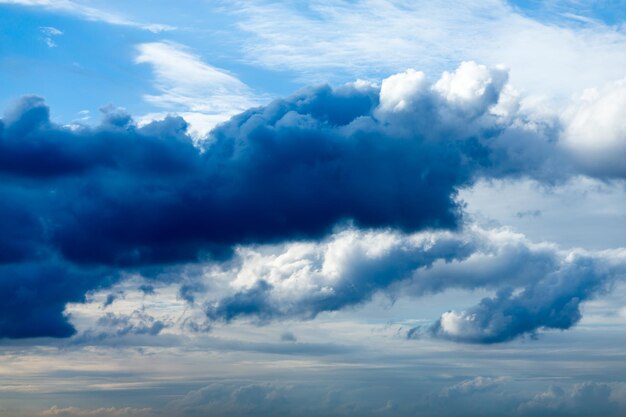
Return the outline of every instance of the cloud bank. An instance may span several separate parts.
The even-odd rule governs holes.
[[[198,145],[186,134],[187,122],[174,116],[139,127],[122,109],[106,108],[100,127],[60,126],[50,121],[49,109],[39,97],[25,97],[0,122],[0,174],[5,179],[0,187],[0,223],[5,231],[0,240],[4,309],[0,326],[0,337],[69,336],[73,332],[62,313],[64,303],[80,301],[86,291],[109,285],[127,271],[154,277],[163,266],[229,258],[234,247],[308,239],[322,239],[342,225],[360,229],[385,229],[408,234],[424,230],[458,230],[464,225],[462,202],[457,199],[458,190],[481,178],[530,177],[550,183],[580,173],[606,178],[620,178],[623,172],[599,161],[593,168],[570,155],[596,133],[576,128],[576,121],[604,102],[600,97],[571,112],[570,119],[546,116],[528,107],[507,83],[507,71],[467,62],[432,84],[423,73],[411,70],[387,78],[378,86],[361,81],[336,88],[325,86],[305,89],[294,95],[242,113],[214,129],[207,140]],[[254,315],[262,319],[291,314],[305,318],[362,302],[418,269],[431,267],[435,263],[464,259],[479,250],[460,238],[453,238],[428,246],[408,240],[398,247],[386,247],[391,255],[386,264],[371,264],[367,270],[357,261],[341,273],[333,295],[308,294],[297,306],[275,304],[275,287],[265,278],[206,309],[209,318],[229,320],[242,315]],[[526,282],[523,293],[503,292],[467,313],[476,319],[469,326],[465,316],[449,312],[432,333],[464,341],[500,341],[541,328],[566,328],[577,321],[578,303],[563,301],[574,297],[583,300],[595,293],[606,274],[590,260],[576,259],[567,265],[549,266],[538,282],[574,281],[573,287],[544,294]],[[614,158],[605,148],[623,146],[620,112],[599,123],[615,135],[596,158]],[[515,317],[499,327],[490,322],[494,309]],[[535,304],[556,305],[557,313],[549,320],[539,319],[552,311],[536,311]],[[607,88],[607,101],[621,100],[626,91]],[[573,129],[578,135],[575,139],[561,139]],[[523,313],[522,325],[511,311]],[[382,243],[361,235],[375,247]]]
[[[498,416],[504,411],[508,414],[522,417],[549,416],[593,416],[598,415],[619,416],[624,402],[619,395],[622,384],[593,383],[588,381],[566,386],[551,386],[542,392],[534,386],[531,392],[517,390],[521,386],[512,384],[508,378],[483,377],[479,376],[442,389],[439,395],[427,395],[418,389],[410,391],[395,387],[394,392],[389,392],[389,388],[362,384],[339,390],[332,379],[324,384],[308,382],[300,383],[242,381],[213,383],[193,390],[167,404],[164,410],[129,408],[109,408],[87,409],[72,407],[53,407],[32,416],[94,417],[159,416],[227,416],[231,417],[252,415],[265,416],[279,415],[290,416],[341,416],[353,413],[366,416],[377,416],[392,413],[397,416],[440,415]]]

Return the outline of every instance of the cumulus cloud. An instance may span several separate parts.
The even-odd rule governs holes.
[[[526,282],[518,281],[516,285],[502,286],[494,297],[485,298],[477,305],[465,311],[449,311],[443,314],[439,320],[429,328],[428,332],[435,336],[457,341],[473,343],[496,343],[506,341],[525,334],[535,335],[539,331],[545,329],[569,329],[581,319],[581,304],[609,288],[615,280],[624,276],[624,251],[599,252],[595,254],[571,252],[567,253],[552,253],[545,269],[537,274],[528,274]],[[408,335],[419,335],[423,328],[415,328]]]
[[[418,97],[420,92],[426,90],[428,86],[424,72],[409,69],[407,71],[390,76],[383,81],[380,91],[380,109],[387,112],[392,111],[401,111],[412,105],[412,100],[416,97]]]
[[[214,303],[209,303],[207,314],[210,319],[228,321],[238,317],[254,317],[262,321],[281,318],[312,318],[325,311],[333,311],[360,304],[371,299],[374,294],[389,287],[395,282],[408,279],[416,269],[431,267],[435,261],[448,262],[465,258],[473,251],[476,244],[470,237],[447,234],[440,235],[424,234],[405,236],[390,232],[362,232],[350,230],[333,235],[328,241],[320,243],[303,243],[263,249],[240,249],[238,254],[240,262],[236,268],[228,272],[234,278],[231,285],[237,292]]]
[[[390,226],[411,229],[426,227],[453,227],[458,224],[459,206],[454,200],[455,187],[467,181],[470,173],[457,153],[420,139],[397,141],[370,116],[378,101],[377,91],[347,87],[335,91],[327,87],[306,91],[265,108],[248,111],[214,132],[214,140],[203,150],[196,147],[186,132],[187,122],[174,116],[138,128],[126,112],[107,107],[100,127],[69,129],[51,123],[47,105],[38,97],[25,98],[1,120],[0,171],[8,180],[1,186],[4,232],[1,242],[4,262],[19,270],[18,260],[30,274],[40,270],[31,262],[60,256],[70,270],[76,265],[99,265],[113,268],[197,260],[204,253],[219,254],[235,243],[324,235],[336,222],[351,219],[365,226]],[[6,278],[9,300],[24,286],[36,295],[37,289],[28,285],[38,280],[16,282]],[[41,327],[31,335],[68,334]],[[449,155],[447,167],[437,162],[439,152]],[[85,286],[97,287],[104,279],[95,279]],[[4,325],[15,325],[9,312]],[[32,296],[32,307],[42,299]],[[80,300],[69,295],[64,301]],[[6,336],[16,336],[11,332],[1,331]]]
[[[463,62],[454,73],[444,72],[441,78],[433,87],[445,100],[459,105],[463,110],[472,114],[479,114],[483,112],[483,109],[497,102],[500,96],[502,90],[508,80],[508,71],[502,68],[496,68],[490,71],[484,66],[471,62]]]
[[[365,232],[354,230],[343,231],[320,243],[303,243],[261,248],[242,248],[238,250],[236,267],[225,272],[230,278],[231,293],[216,301],[208,300],[206,313],[209,319],[229,321],[243,316],[262,322],[275,319],[298,318],[313,318],[322,312],[335,311],[367,302],[377,293],[382,292],[393,297],[397,294],[419,297],[453,288],[464,289],[487,288],[497,290],[497,296],[483,299],[479,305],[463,312],[449,311],[430,327],[415,327],[408,332],[409,337],[433,336],[467,343],[494,343],[506,341],[527,334],[533,335],[545,329],[569,329],[581,319],[580,305],[603,291],[624,273],[626,264],[623,251],[589,253],[561,250],[550,244],[532,244],[521,235],[505,230],[467,229],[464,233],[428,232],[407,235],[391,232]]]
[[[594,259],[589,257],[572,254],[553,270],[537,278],[537,282],[532,282],[517,293],[512,286],[499,290],[495,297],[483,299],[480,304],[466,311],[461,312],[451,311],[443,314],[440,319],[430,330],[437,336],[465,342],[482,343],[502,342],[527,333],[533,333],[540,329],[568,329],[581,319],[580,304],[596,294],[607,281],[610,274],[604,258]]]
[[[468,343],[498,343],[525,335],[535,336],[546,330],[571,328],[582,318],[581,304],[598,296],[623,276],[626,266],[624,250],[592,252],[560,249],[552,244],[531,242],[522,235],[506,229],[483,229],[467,226],[460,232],[432,231],[407,234],[390,230],[373,230],[343,229],[322,240],[238,246],[229,262],[207,262],[195,275],[189,273],[188,267],[171,269],[166,275],[188,275],[188,281],[164,283],[146,300],[146,295],[139,287],[142,281],[115,286],[117,292],[123,291],[136,302],[116,301],[124,311],[136,310],[129,315],[112,314],[101,308],[110,291],[100,291],[97,297],[90,296],[91,308],[73,307],[69,311],[88,337],[132,334],[155,335],[162,330],[172,333],[205,331],[236,320],[256,324],[268,324],[272,321],[311,319],[322,313],[343,310],[363,305],[378,295],[394,300],[400,297],[424,297],[450,290],[489,290],[497,293],[467,311],[446,312],[432,325],[404,329],[410,338],[434,337]],[[282,340],[293,340],[294,335],[288,332],[278,336]],[[98,318],[84,321],[90,314]]]
[[[155,276],[163,266],[229,258],[234,247],[325,238],[339,225],[356,229],[382,229],[384,233],[350,231],[314,249],[301,248],[305,292],[297,290],[298,281],[285,279],[285,271],[258,271],[257,278],[206,308],[208,318],[228,320],[248,315],[262,320],[293,315],[306,318],[368,301],[373,294],[438,263],[460,261],[485,249],[466,235],[428,237],[409,235],[419,230],[458,230],[463,224],[463,203],[457,199],[458,190],[482,178],[530,176],[551,181],[576,173],[569,164],[555,166],[552,162],[564,157],[558,144],[559,121],[539,119],[515,104],[506,83],[506,71],[469,62],[431,84],[416,70],[386,78],[380,86],[364,83],[309,88],[263,107],[250,109],[214,129],[208,140],[197,145],[188,134],[186,122],[178,116],[138,126],[124,109],[106,107],[100,126],[67,128],[52,123],[47,105],[38,97],[26,97],[0,121],[0,174],[6,179],[0,187],[0,222],[4,232],[0,239],[4,297],[22,307],[5,307],[0,333],[4,337],[67,336],[72,330],[62,313],[64,303],[80,301],[87,290],[111,285],[125,271]],[[532,310],[523,321],[536,323],[527,328],[513,321],[502,329],[518,326],[517,335],[543,327],[565,328],[577,321],[578,303],[557,305],[571,320],[556,318],[549,322],[532,319],[536,304],[549,304],[570,297],[586,299],[598,289],[581,275],[579,288],[550,292],[554,299],[538,299],[528,280],[523,293],[502,293],[477,309]],[[563,266],[552,253],[543,271],[556,279],[581,273],[584,262]],[[239,86],[237,79],[196,62],[188,70],[192,81],[209,73],[228,85]],[[48,319],[24,330],[26,321],[17,321],[24,309],[35,323],[41,312]],[[179,294],[191,302],[205,289],[188,285]],[[143,52],[147,59],[163,52],[164,44],[148,44]],[[162,66],[160,76],[165,82],[176,77],[178,67]],[[424,286],[425,293],[458,284],[452,277],[449,282]],[[339,259],[334,268],[318,270],[317,264],[333,265],[332,256]],[[600,277],[603,272],[591,266],[589,276]],[[456,326],[464,316],[448,316]],[[291,302],[285,295],[291,291],[298,294]],[[484,326],[467,330],[480,335]],[[508,270],[508,277],[518,277],[522,274]],[[54,271],[55,280],[45,278]],[[41,285],[50,290],[40,294]]]

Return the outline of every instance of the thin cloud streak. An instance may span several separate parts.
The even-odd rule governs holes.
[[[87,20],[104,22],[109,24],[134,27],[156,33],[174,30],[177,28],[168,25],[152,23],[141,23],[127,18],[121,15],[111,12],[88,6],[79,3],[71,0],[0,0],[0,4],[8,4],[32,7],[38,7],[55,12],[59,12],[71,14]]]
[[[234,115],[258,104],[258,99],[249,87],[234,76],[221,69],[209,65],[183,45],[172,42],[161,41],[136,45],[138,54],[135,59],[136,64],[149,64],[154,74],[154,86],[161,93],[157,95],[145,94],[144,99],[155,106],[185,116],[199,136],[205,136],[217,123],[226,121]],[[143,116],[144,122],[164,117],[163,113]]]

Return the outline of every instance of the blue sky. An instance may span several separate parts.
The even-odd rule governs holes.
[[[524,2],[483,4],[451,3],[447,6],[412,3],[392,5],[369,2],[312,2],[307,4],[256,2],[231,3],[205,2],[182,6],[164,2],[150,3],[149,8],[141,2],[121,3],[28,2],[12,1],[3,4],[2,47],[4,93],[2,98],[5,108],[15,98],[27,93],[43,95],[54,108],[54,116],[61,122],[72,121],[81,110],[89,110],[97,120],[97,108],[107,104],[125,107],[134,115],[182,109],[175,106],[156,106],[143,98],[158,89],[155,73],[160,62],[137,63],[138,45],[154,42],[167,42],[208,66],[232,75],[248,86],[261,104],[274,97],[284,96],[306,85],[329,82],[344,83],[359,78],[379,80],[391,73],[414,67],[436,77],[441,71],[455,67],[460,61],[471,59],[494,65],[502,63],[510,67],[513,79],[519,78],[518,88],[537,90],[546,85],[537,78],[543,77],[558,84],[550,86],[550,93],[566,94],[602,84],[605,78],[619,78],[623,58],[603,49],[618,50],[624,40],[619,36],[623,4],[618,2]],[[575,72],[564,87],[559,71]],[[204,79],[195,83],[211,88],[212,80]],[[592,60],[608,60],[601,70]],[[398,45],[395,54],[388,51],[387,44]],[[567,48],[560,54],[551,53],[553,48]],[[380,39],[370,43],[369,32]],[[449,7],[458,9],[458,13],[446,13]],[[49,35],[46,28],[57,29]],[[306,31],[307,36],[301,38],[300,31]],[[540,59],[549,62],[525,62]]]
[[[626,371],[623,348],[626,325],[626,187],[626,3],[622,1],[406,1],[402,0],[232,1],[166,1],[0,0],[0,382],[0,415],[21,417],[232,416],[502,416],[618,416],[626,406]]]

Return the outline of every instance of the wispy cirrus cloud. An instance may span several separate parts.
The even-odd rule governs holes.
[[[50,27],[46,26],[44,27],[40,27],[41,32],[44,37],[44,41],[47,45],[48,47],[52,48],[57,46],[57,45],[54,41],[54,37],[62,35],[63,33],[62,31],[54,27]]]
[[[398,72],[414,66],[438,72],[463,60],[473,59],[491,65],[504,64],[511,69],[511,79],[516,86],[537,94],[557,98],[568,98],[570,94],[583,88],[599,86],[610,80],[621,78],[626,70],[626,56],[620,52],[626,49],[626,32],[593,20],[580,27],[580,22],[562,17],[558,22],[543,22],[524,15],[520,10],[501,0],[436,2],[399,0],[315,1],[299,6],[293,3],[287,5],[261,0],[239,3],[236,14],[240,19],[240,29],[250,35],[242,40],[247,61],[269,68],[292,70],[304,79],[317,82],[356,76],[378,78],[381,73]]]
[[[165,24],[147,23],[139,22],[114,12],[108,11],[85,5],[81,3],[71,0],[0,0],[0,4],[10,4],[31,7],[38,7],[52,11],[71,14],[87,20],[104,22],[109,24],[134,27],[156,33],[173,30],[177,28]]]
[[[191,52],[189,48],[177,43],[163,41],[137,45],[138,54],[135,59],[135,63],[151,65],[154,75],[154,87],[161,93],[156,95],[146,94],[143,99],[154,105],[169,111],[175,111],[182,115],[191,123],[193,128],[205,134],[216,124],[257,104],[257,98],[250,88],[232,74],[204,62],[201,57]]]

